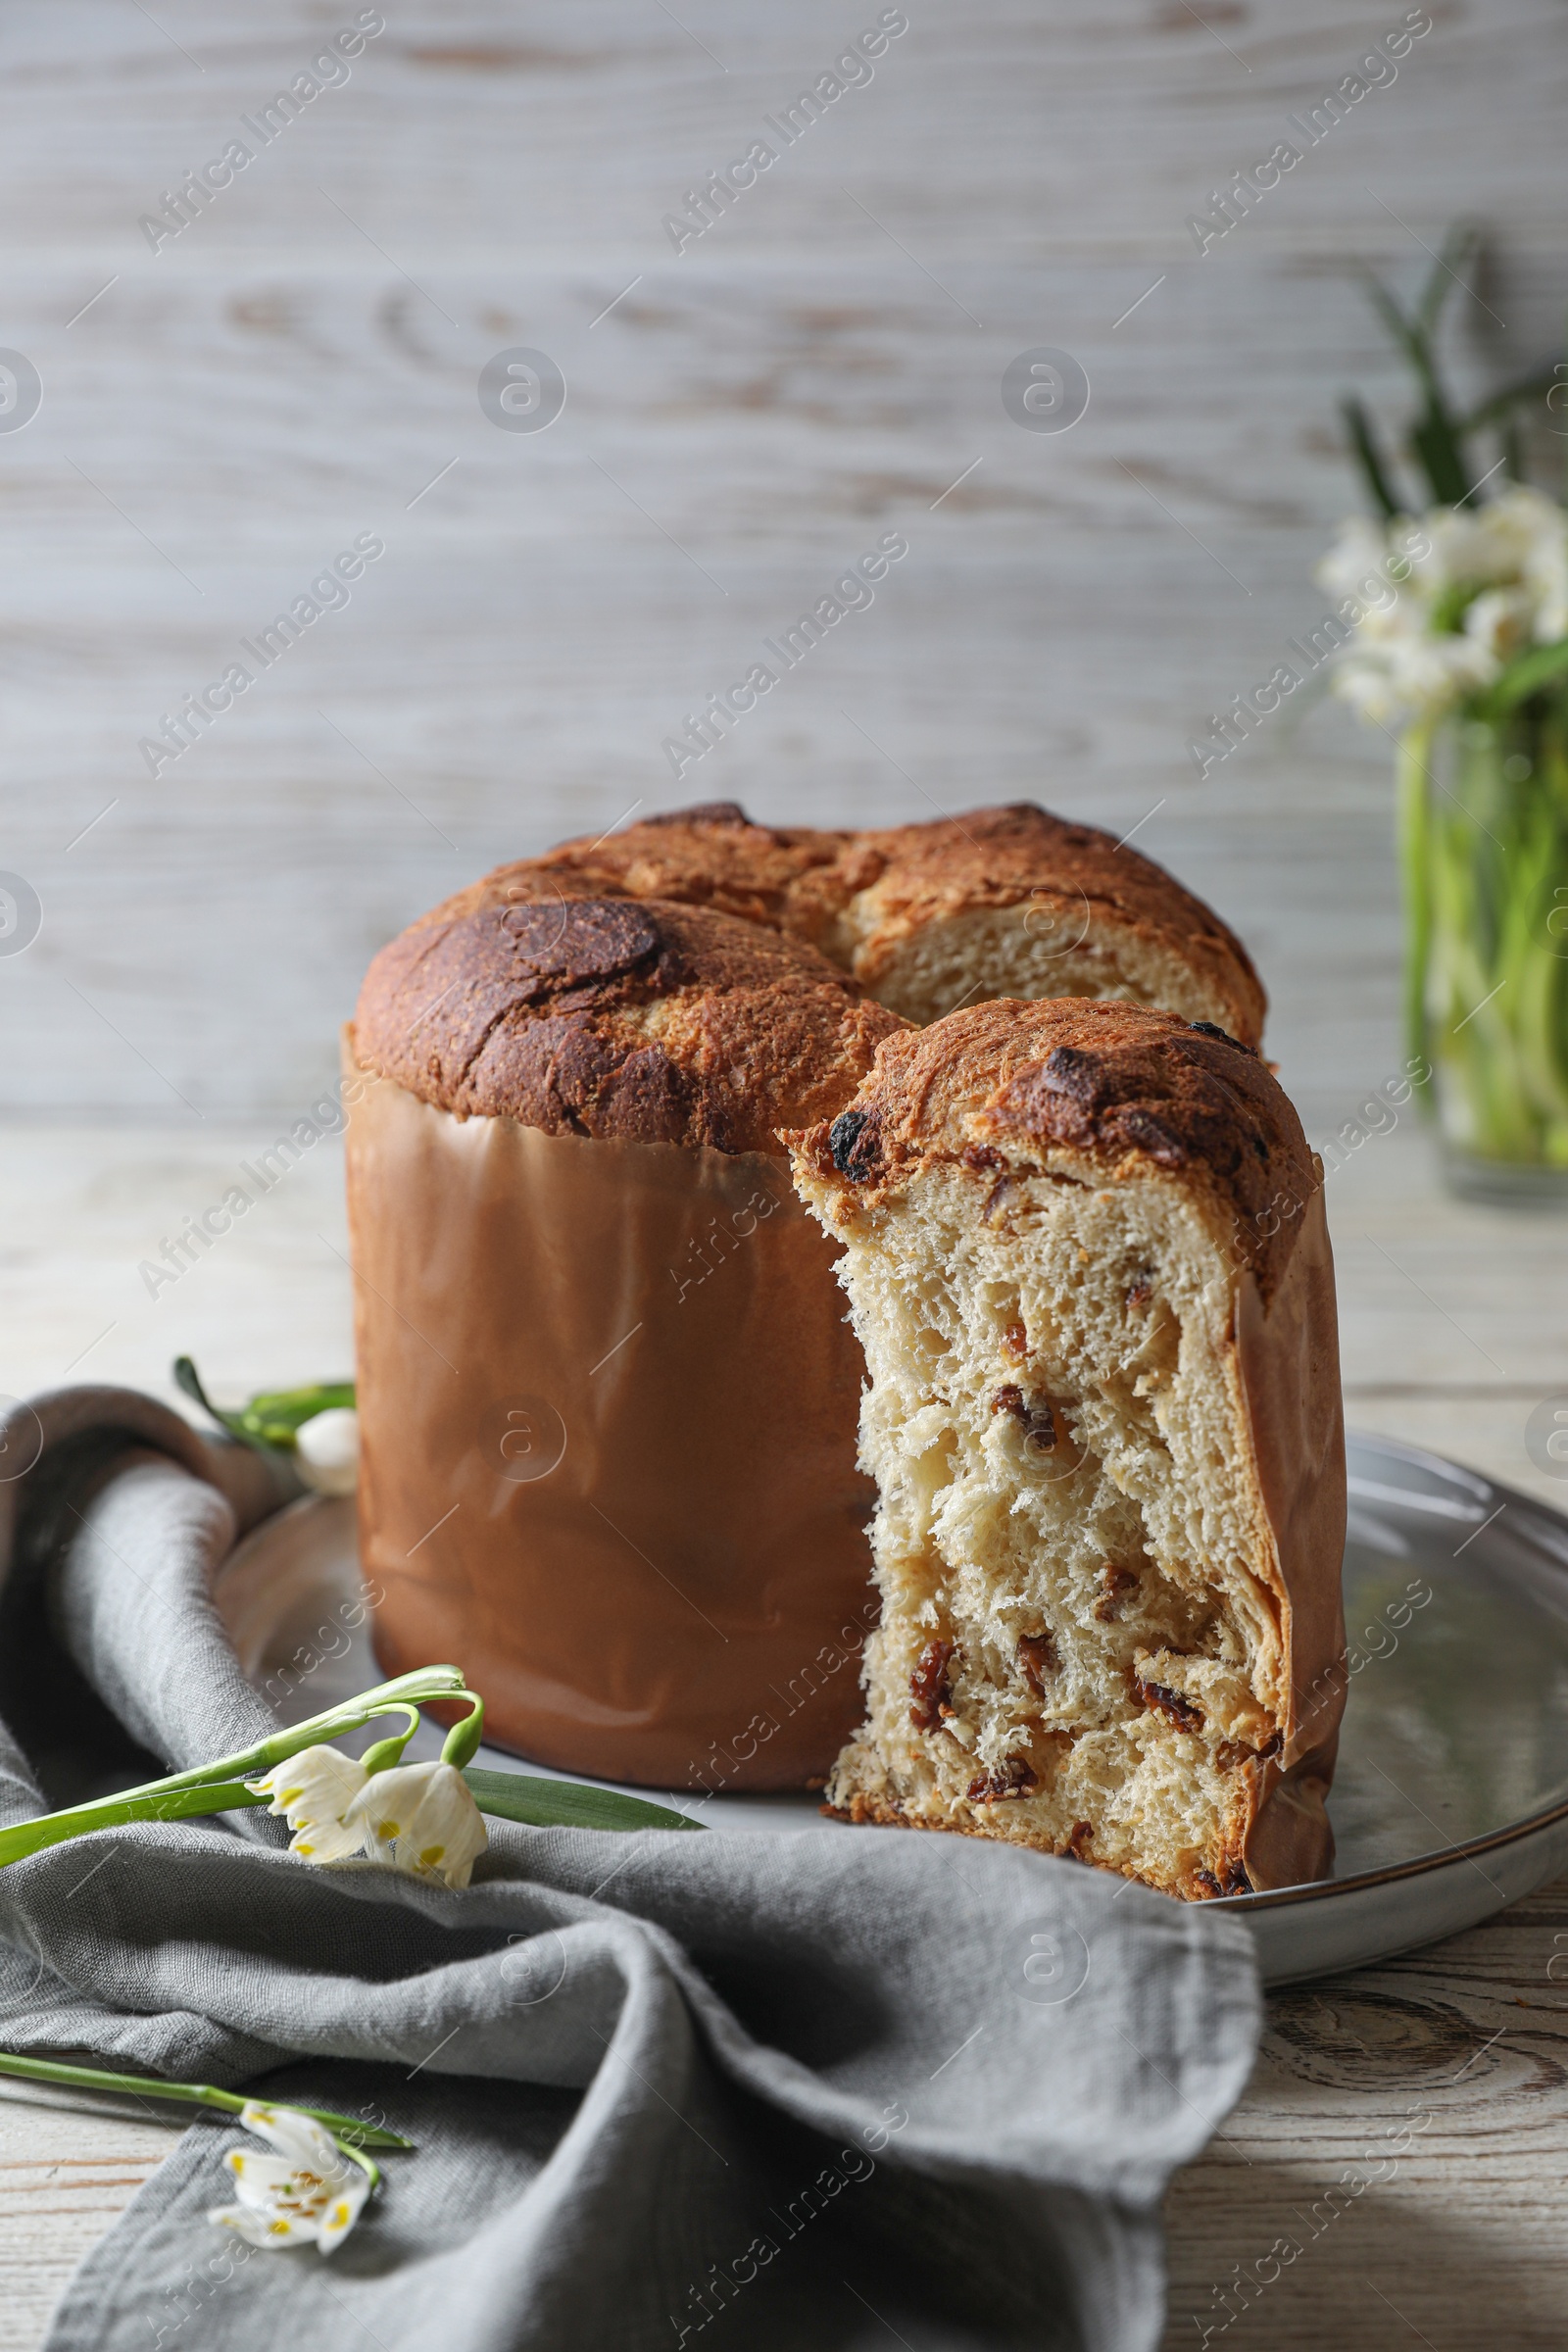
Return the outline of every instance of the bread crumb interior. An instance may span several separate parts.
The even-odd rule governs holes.
[[[1078,895],[1049,895],[1005,908],[975,908],[926,917],[908,929],[878,932],[885,915],[874,887],[854,899],[820,944],[878,1003],[923,1026],[964,1004],[999,998],[1032,1001],[1072,997],[1120,1000],[1169,1009],[1189,1020],[1212,1020],[1224,1027],[1235,1016],[1229,1001],[1188,959],[1124,921],[1108,921]]]
[[[866,1650],[868,1723],[837,1764],[828,1798],[858,1817],[956,1829],[1071,1854],[1187,1896],[1237,1890],[1250,1783],[1277,1739],[1284,1700],[1278,1599],[1253,1571],[1269,1540],[1244,1460],[1250,1446],[1231,1343],[1234,1270],[1190,1194],[1157,1179],[1096,1187],[1064,1176],[940,1162],[880,1202],[811,1187],[848,1248],[839,1267],[870,1374],[861,1416],[861,1459],[881,1496],[871,1535],[883,1618]]]

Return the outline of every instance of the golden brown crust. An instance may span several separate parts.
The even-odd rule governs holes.
[[[894,1037],[879,1049],[873,1072],[839,1118],[789,1140],[812,1171],[842,1195],[874,1199],[934,1159],[961,1157],[976,1165],[1048,1166],[1094,1182],[1167,1171],[1209,1196],[1240,1266],[1250,1267],[1266,1303],[1294,1249],[1298,1219],[1319,1188],[1318,1175],[1294,1106],[1257,1055],[1218,1031],[1150,1008],[1120,1002],[1062,1000],[1029,1003],[1002,1000],[955,1012],[926,1028]]]
[[[850,835],[805,828],[772,828],[753,823],[735,803],[710,803],[659,815],[600,839],[567,842],[536,858],[504,864],[434,910],[434,917],[514,903],[585,896],[654,899],[708,908],[812,940],[819,923],[798,919],[802,884],[810,873],[834,870]]]
[[[1054,920],[1065,936],[1079,925],[1112,925],[1200,974],[1225,1009],[1226,1024],[1246,1045],[1259,1044],[1266,1005],[1264,991],[1244,946],[1212,910],[1157,865],[1097,827],[1065,821],[1034,804],[1018,803],[856,837],[859,856],[881,861],[877,877],[858,881],[857,924],[866,934],[854,961],[861,984],[875,993],[879,971],[909,936],[932,923],[982,909],[1002,910],[1032,903],[1043,928]]]
[[[1108,949],[1117,941],[1180,974],[1192,974],[1232,1034],[1250,1046],[1259,1044],[1267,1000],[1247,952],[1218,916],[1160,867],[1098,828],[1061,819],[1033,804],[1019,803],[895,828],[853,832],[754,824],[734,803],[712,803],[661,815],[599,839],[567,842],[540,858],[504,865],[437,908],[427,921],[496,906],[574,896],[655,898],[712,908],[806,939],[844,967],[873,996],[911,942],[933,925],[1027,906],[1038,930]]]
[[[834,830],[769,827],[753,822],[735,803],[712,803],[662,814],[593,844],[568,843],[547,854],[540,863],[547,871],[577,875],[595,872],[612,875],[619,889],[636,898],[656,897],[709,906],[816,943],[821,924],[811,913],[813,876],[834,904],[844,889],[838,872],[850,835]]]
[[[421,915],[409,926],[411,932],[467,917],[473,913],[526,904],[563,904],[576,897],[612,899],[636,896],[622,889],[613,874],[594,872],[565,877],[548,868],[541,858],[507,862],[463,888]]]
[[[434,1105],[463,1117],[507,1115],[548,1132],[776,1152],[779,1127],[833,1115],[868,1069],[876,1044],[903,1026],[896,1015],[861,1000],[853,982],[807,947],[723,913],[655,901],[552,898],[427,916],[380,952],[367,974],[356,1016],[353,1047],[360,1061]]]

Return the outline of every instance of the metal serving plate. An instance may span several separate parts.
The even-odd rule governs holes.
[[[1475,1925],[1568,1866],[1568,1518],[1459,1466],[1375,1437],[1348,1440],[1350,1507],[1345,1573],[1349,1690],[1331,1809],[1339,1851],[1332,1881],[1224,1901],[1254,1933],[1265,1981],[1275,1984],[1317,1977],[1388,1956]],[[352,1502],[308,1499],[264,1524],[223,1564],[214,1595],[249,1678],[268,1694],[282,1721],[299,1720],[374,1682],[373,1599],[362,1591]],[[696,1797],[676,1791],[666,1800],[718,1828],[845,1834],[808,1795]],[[410,1753],[437,1753],[440,1734],[424,1728]],[[480,1762],[526,1771],[544,1769],[481,1750]]]

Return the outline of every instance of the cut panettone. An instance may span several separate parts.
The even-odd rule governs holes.
[[[923,1025],[966,1004],[992,999],[1107,999],[1160,1006],[1191,1020],[1211,1020],[1250,1046],[1260,1043],[1267,1000],[1242,943],[1213,911],[1156,864],[1098,828],[1060,818],[1031,803],[1019,803],[853,836],[833,873],[841,891],[835,903],[823,873],[812,868],[795,888],[806,933],[879,1002]]]
[[[1340,1580],[1346,1496],[1333,1279],[1318,1172],[1289,1100],[1254,1054],[1215,1029],[1123,1003],[1001,1001],[887,1041],[850,1108],[794,1139],[797,1189],[845,1251],[839,1268],[867,1363],[860,1460],[880,1490],[872,1542],[883,1618],[866,1650],[867,1724],[841,1755],[827,1794],[851,1818],[998,1837],[1102,1865],[1187,1897],[1311,1880],[1328,1869],[1333,1847],[1324,1806],[1344,1691]]]
[[[593,841],[568,842],[540,857],[500,867],[422,919],[430,924],[493,907],[585,897],[652,899],[708,908],[804,939],[852,975],[876,1002],[920,1024],[983,999],[1087,997],[1159,1005],[1188,1019],[1212,1021],[1250,1046],[1260,1044],[1266,998],[1246,949],[1214,912],[1164,870],[1107,833],[1023,802],[898,827],[854,832],[755,824],[735,803],[713,803],[662,814]]]
[[[493,901],[478,893],[412,925],[371,963],[346,1042],[347,1175],[356,1298],[360,1560],[378,1596],[374,1642],[386,1674],[448,1657],[486,1694],[487,1738],[566,1773],[712,1790],[818,1786],[858,1716],[859,1642],[875,1612],[863,1530],[872,1491],[855,1464],[860,1364],[824,1237],[791,1190],[777,1130],[835,1116],[870,1069],[876,1043],[904,1025],[803,941],[693,904],[562,895]]]

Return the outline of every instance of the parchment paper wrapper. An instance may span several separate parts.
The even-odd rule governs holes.
[[[1241,1277],[1235,1320],[1238,1370],[1252,1437],[1255,1469],[1274,1542],[1281,1584],[1290,1603],[1285,1620],[1292,1702],[1282,1753],[1262,1766],[1262,1799],[1247,1839],[1245,1859],[1254,1888],[1308,1883],[1330,1873],[1334,1846],[1324,1802],[1331,1782],[1348,1685],[1342,1589],[1347,1514],[1346,1464],[1332,1255],[1320,1184],[1302,1212],[1302,1227],[1267,1312],[1250,1271]]]
[[[864,1530],[875,1494],[855,1464],[862,1362],[832,1269],[836,1251],[792,1194],[786,1161],[763,1155],[552,1136],[506,1118],[458,1119],[357,1066],[346,1048],[348,1197],[356,1286],[362,1562],[387,1593],[375,1616],[375,1648],[388,1675],[440,1660],[457,1663],[487,1701],[487,1737],[553,1768],[662,1788],[798,1788],[824,1776],[860,1715],[860,1644],[878,1617]]]

